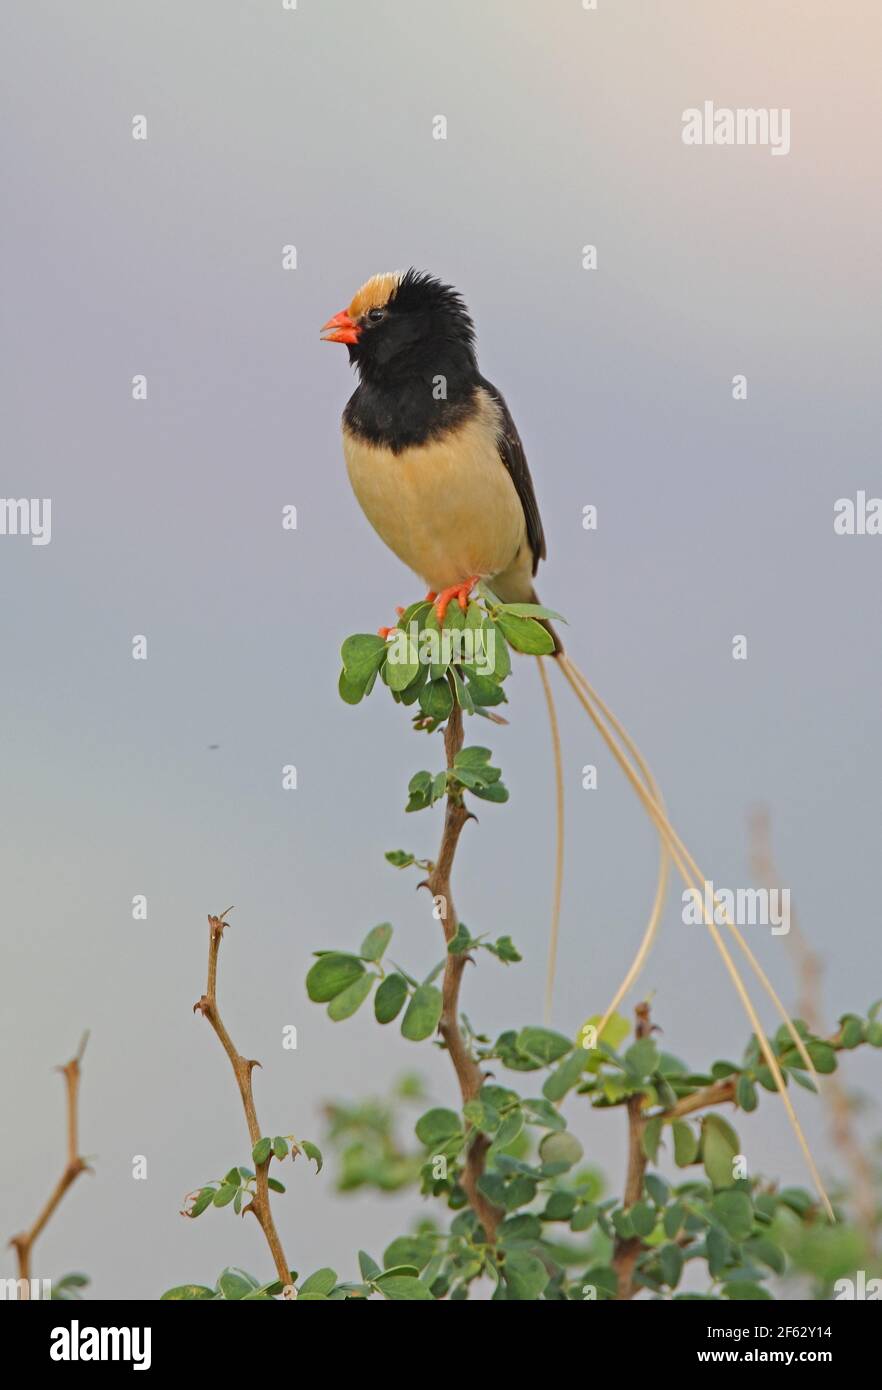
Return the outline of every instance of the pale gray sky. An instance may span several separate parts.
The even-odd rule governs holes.
[[[771,803],[779,870],[825,963],[830,1021],[879,993],[879,538],[833,536],[835,498],[879,487],[879,13],[876,4],[602,0],[594,13],[572,0],[302,0],[297,9],[213,0],[18,4],[3,9],[6,335],[3,495],[53,498],[51,545],[0,537],[4,719],[0,891],[3,918],[0,1232],[14,1233],[35,1214],[62,1165],[63,1090],[51,1070],[91,1027],[82,1091],[82,1143],[97,1172],[75,1188],[39,1244],[35,1274],[88,1270],[96,1296],[151,1297],[182,1279],[210,1282],[226,1262],[266,1271],[259,1231],[223,1211],[188,1224],[177,1215],[186,1191],[248,1156],[227,1059],[191,1006],[204,987],[207,912],[237,904],[221,964],[221,1002],[236,1043],[264,1063],[255,1086],[264,1127],[320,1139],[323,1100],[383,1091],[402,1070],[424,1069],[438,1104],[455,1101],[447,1059],[359,1017],[334,1027],[302,987],[313,948],[355,945],[373,923],[392,920],[402,962],[427,971],[441,950],[426,904],[381,857],[392,846],[432,854],[441,812],[404,817],[405,785],[430,752],[387,699],[347,709],[335,692],[341,638],[375,628],[421,591],[363,521],[345,478],[337,423],[352,383],[343,352],[319,345],[318,328],[372,272],[415,263],[457,284],[476,317],[482,370],[504,390],[527,448],[550,545],[539,593],[569,617],[568,646],[650,756],[679,830],[716,884],[748,883],[746,813],[757,798]],[[488,1032],[539,1021],[550,889],[552,782],[548,737],[535,669],[522,662],[510,686],[510,726],[488,738],[512,795],[467,829],[457,867],[457,904],[473,931],[510,931],[527,960],[504,973],[490,960],[468,975],[463,1007]],[[606,1003],[636,947],[654,886],[654,836],[582,714],[560,688],[570,823],[556,1025],[569,1032]],[[666,1046],[698,1064],[739,1052],[748,1030],[709,942],[681,924],[675,892],[645,978]],[[337,1200],[329,1173],[295,1172],[277,1215],[293,1263],[352,1274],[358,1246],[378,1252],[406,1219],[379,1199]],[[683,146],[681,113],[703,103],[791,108],[791,151]],[[769,1099],[743,1129],[752,1165],[803,1182],[803,1165],[778,1107]],[[569,1107],[588,1154],[618,1179],[624,1159],[622,1121]],[[785,998],[795,994],[784,940],[757,931],[751,941]],[[859,1057],[848,1074],[878,1094],[878,1057]],[[819,1105],[799,1096],[808,1132],[823,1144]],[[297,533],[282,532],[282,505],[298,506]],[[584,764],[598,763],[598,791],[581,790]],[[148,661],[130,658],[133,634],[148,635]],[[733,634],[748,636],[748,661],[732,662]],[[298,766],[298,791],[280,790],[285,763]],[[584,504],[599,507],[598,532],[581,529]],[[280,1048],[286,1023],[300,1030],[296,1054]],[[148,400],[130,399],[134,374],[147,374]],[[136,893],[148,895],[147,923],[131,920]],[[133,115],[147,115],[148,140],[131,140]],[[732,401],[734,374],[747,374],[748,400]],[[598,246],[598,270],[581,269],[584,244]],[[148,1156],[148,1181],[130,1178],[136,1154]],[[280,268],[287,243],[298,246],[298,270]],[[448,140],[432,140],[434,115],[447,115]]]

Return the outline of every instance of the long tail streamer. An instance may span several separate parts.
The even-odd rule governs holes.
[[[704,905],[704,876],[669,820],[661,795],[651,772],[629,735],[579,670],[563,652],[555,657],[562,673],[636,793],[656,827],[660,838],[660,861],[656,893],[650,918],[636,956],[604,1017],[605,1022],[637,978],[657,934],[667,885],[668,863],[672,859],[686,885],[701,903],[705,922],[748,1017],[824,1207],[831,1221],[835,1217],[815,1162],[789,1096],[781,1069],[767,1038],[741,976],[713,918]],[[807,1070],[814,1076],[815,1070],[805,1044],[773,987],[735,923],[726,915],[725,921],[758,980],[782,1018]],[[556,767],[560,789],[559,744],[556,719],[552,723],[552,738],[556,745]],[[551,972],[556,956],[557,924],[555,920],[549,966]],[[562,864],[562,840],[558,840],[558,862]],[[629,752],[640,771],[639,777],[627,754]],[[546,1006],[550,993],[552,975],[546,988]],[[560,898],[556,887],[555,904],[558,915]]]

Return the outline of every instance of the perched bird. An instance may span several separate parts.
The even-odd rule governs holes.
[[[454,599],[465,609],[471,589],[483,578],[504,602],[538,602],[532,581],[547,550],[538,506],[522,443],[503,396],[478,370],[473,322],[458,291],[428,274],[412,270],[375,276],[361,287],[347,309],[335,315],[323,328],[324,341],[346,344],[360,381],[343,414],[344,454],[353,490],[370,523],[393,552],[427,582],[440,619]]]
[[[502,394],[478,371],[473,323],[460,293],[431,275],[413,270],[372,276],[322,330],[324,341],[346,344],[360,381],[343,412],[343,448],[350,480],[363,512],[389,548],[427,583],[440,620],[454,599],[465,611],[472,588],[483,579],[503,602],[537,602],[532,580],[547,550],[536,498],[520,438]],[[702,902],[707,880],[670,821],[659,787],[644,759],[623,726],[564,651],[557,633],[545,622],[554,639],[555,663],[637,794],[660,836],[659,872],[651,914],[636,956],[595,1031],[598,1038],[645,962],[659,926],[672,859],[688,889]],[[789,1098],[779,1063],[713,915],[705,912],[705,922],[740,998],[829,1217],[834,1216],[816,1165]],[[556,712],[542,657],[538,661],[551,724],[557,786],[557,856],[546,990],[546,1022],[550,1014],[557,945],[563,861],[563,776]],[[727,918],[724,922],[783,1021],[808,1073],[816,1073],[803,1039],[736,924]]]

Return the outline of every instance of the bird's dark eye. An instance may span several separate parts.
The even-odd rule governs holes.
[[[382,308],[373,308],[368,311],[367,317],[368,321],[377,324],[385,318],[385,310]]]

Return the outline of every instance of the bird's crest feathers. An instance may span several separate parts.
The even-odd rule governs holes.
[[[397,290],[404,275],[401,271],[376,274],[364,283],[353,298],[348,308],[348,313],[352,319],[357,320],[371,309],[385,307]]]

